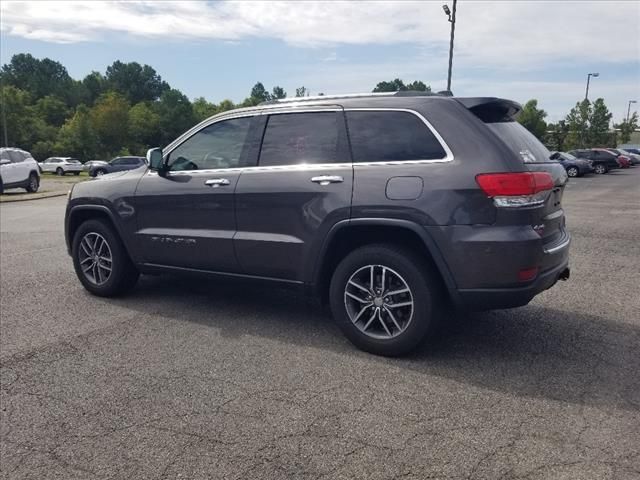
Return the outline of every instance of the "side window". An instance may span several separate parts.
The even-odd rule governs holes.
[[[22,152],[16,151],[10,151],[9,154],[12,163],[19,163],[24,161],[26,157]]]
[[[239,167],[242,153],[250,128],[252,117],[243,117],[217,122],[204,128],[189,138],[170,153],[168,164],[170,171],[230,168]]]
[[[269,117],[263,139],[259,160],[259,166],[269,166],[303,164],[336,163],[338,156],[338,123],[339,115],[335,112],[296,113],[286,114],[274,114]]]
[[[11,160],[11,158],[9,156],[9,152],[6,150],[1,150],[0,153],[0,159],[3,160]]]
[[[446,154],[441,144],[421,119],[409,112],[384,111],[348,111],[346,115],[354,162],[376,162],[439,159],[445,158]]]

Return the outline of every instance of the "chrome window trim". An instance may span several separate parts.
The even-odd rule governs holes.
[[[452,151],[439,133],[427,119],[417,111],[406,108],[378,107],[360,107],[344,109],[334,105],[327,105],[326,109],[321,106],[310,107],[293,107],[289,105],[274,105],[281,107],[276,109],[244,111],[207,119],[186,132],[166,147],[165,157],[185,141],[202,129],[219,122],[239,118],[268,115],[295,113],[313,113],[329,111],[343,112],[356,111],[385,111],[406,112],[414,115],[422,121],[436,138],[445,152],[445,157],[438,159],[427,159],[369,162],[310,164],[295,164],[272,166],[252,166],[215,169],[168,171],[167,176],[181,175],[208,174],[243,172],[295,171],[338,169],[360,166],[382,166],[415,165],[452,162],[454,158]],[[149,169],[149,174],[158,174]]]
[[[363,166],[386,165],[399,165],[420,164],[452,162],[454,158],[452,151],[439,133],[427,119],[421,114],[413,109],[403,108],[381,107],[357,107],[353,108],[348,108],[344,110],[345,112],[354,111],[387,111],[404,112],[412,114],[419,118],[428,128],[438,141],[445,152],[445,157],[438,159],[428,159],[406,160],[391,161],[371,162],[353,162],[354,166],[362,165]]]

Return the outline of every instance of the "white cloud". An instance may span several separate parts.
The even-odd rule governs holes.
[[[2,29],[5,34],[60,43],[69,43],[98,40],[113,32],[165,40],[214,39],[237,41],[252,38],[278,39],[295,46],[308,47],[371,44],[390,45],[408,42],[440,49],[448,48],[449,23],[441,9],[441,2],[215,2],[20,2],[4,1],[0,4]],[[471,2],[459,1],[456,31],[456,58],[465,64],[507,69],[533,67],[554,61],[577,62],[592,59],[611,62],[639,61],[640,45],[637,41],[640,1],[567,2],[517,1]]]

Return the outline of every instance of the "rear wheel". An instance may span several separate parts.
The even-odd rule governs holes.
[[[570,177],[577,177],[579,176],[579,172],[577,168],[575,167],[570,167],[568,168],[567,169],[567,175]]]
[[[60,167],[59,166],[56,170],[56,174],[59,176],[64,176],[65,174],[64,170]]]
[[[80,226],[74,236],[72,247],[72,254],[75,271],[80,281],[87,290],[93,294],[106,297],[122,294],[133,288],[139,277],[139,273],[129,257],[121,240],[111,226],[100,220],[88,220]]]
[[[344,334],[356,347],[371,353],[387,356],[396,356],[408,353],[428,338],[436,325],[440,313],[439,294],[439,284],[423,261],[412,252],[392,245],[372,245],[359,248],[352,252],[340,262],[333,275],[330,288],[330,302],[333,315]]]
[[[595,173],[600,174],[604,174],[608,172],[608,170],[606,166],[602,164],[596,164],[594,168]]]
[[[35,174],[37,173],[32,172],[29,177],[27,187],[25,187],[26,191],[30,193],[34,193],[38,191],[39,187],[39,177]]]

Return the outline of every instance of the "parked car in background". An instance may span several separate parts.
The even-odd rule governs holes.
[[[56,175],[63,176],[68,173],[72,173],[75,175],[79,175],[83,169],[82,163],[77,159],[70,157],[49,157],[40,164],[41,171],[44,173],[55,173]]]
[[[145,157],[131,156],[124,156],[122,157],[117,157],[109,162],[97,161],[93,161],[92,165],[89,170],[89,175],[93,177],[104,175],[104,174],[135,169],[145,165]]]
[[[578,177],[593,172],[594,168],[591,160],[583,158],[581,159],[565,152],[559,152],[555,151],[550,155],[550,159],[558,161],[565,169],[569,177]]]
[[[638,165],[640,164],[640,154],[635,153],[632,151],[625,149],[618,148],[617,150],[621,152],[621,153],[629,158],[633,166]]]
[[[628,168],[633,165],[630,156],[626,155],[625,154],[621,152],[621,150],[610,148],[612,149],[605,149],[617,155],[617,159],[619,164],[620,164],[621,168]]]
[[[521,306],[568,275],[570,237],[561,203],[568,176],[562,165],[549,159],[549,151],[514,118],[522,108],[516,102],[495,98],[461,98],[436,95],[405,96],[403,91],[381,94],[305,97],[226,112],[207,119],[171,143],[165,150],[151,149],[146,167],[73,185],[65,215],[65,239],[79,280],[91,294],[108,297],[132,289],[140,273],[186,272],[258,279],[295,285],[328,300],[337,323],[348,338],[361,349],[381,355],[406,354],[431,334],[448,305],[480,310]]]
[[[83,166],[83,170],[87,172],[89,172],[94,165],[109,163],[107,161],[95,159],[94,160],[90,160],[84,163]]]
[[[629,152],[636,155],[640,155],[640,148],[630,147],[621,147],[627,152]]]
[[[606,174],[611,170],[620,168],[620,165],[617,160],[617,155],[604,149],[580,149],[568,151],[568,153],[578,158],[591,160],[596,174]]]
[[[28,192],[32,193],[37,192],[40,182],[39,165],[29,152],[16,148],[5,147],[0,149],[0,193],[3,193],[5,189],[16,188],[23,188]]]

